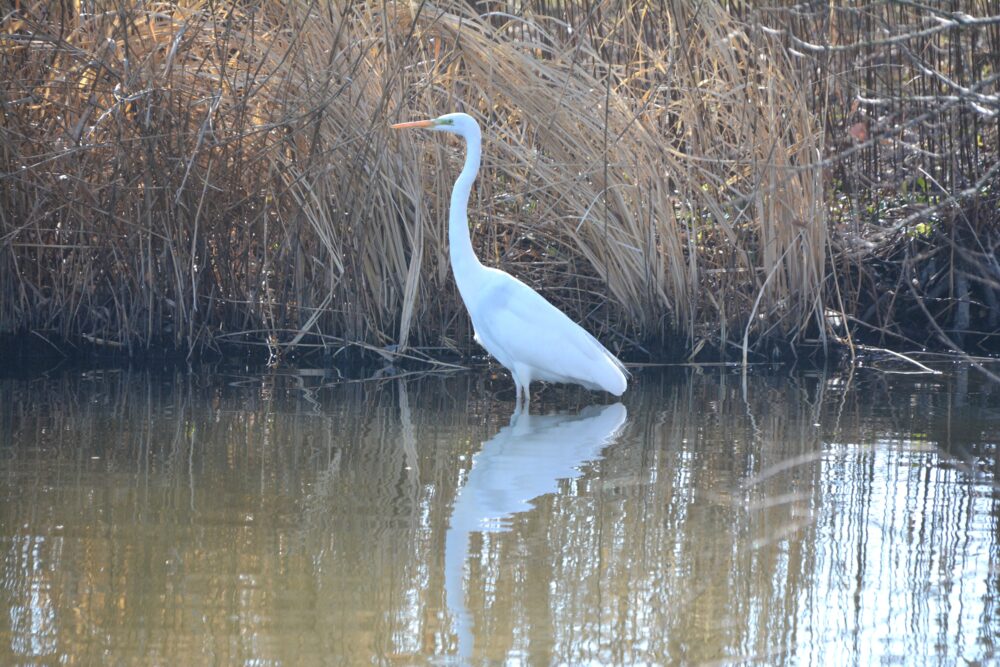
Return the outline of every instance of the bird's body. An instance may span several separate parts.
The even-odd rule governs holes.
[[[470,313],[477,341],[505,367],[510,370],[519,389],[527,390],[533,380],[578,384],[592,390],[604,390],[619,396],[626,390],[626,381],[621,364],[602,344],[531,288],[512,276],[496,269],[484,267],[484,279],[479,289],[463,299]]]
[[[420,127],[449,132],[463,137],[467,143],[466,161],[452,191],[449,221],[449,253],[455,280],[474,327],[476,340],[511,373],[515,382],[518,404],[530,401],[529,385],[534,380],[579,384],[589,389],[603,390],[620,397],[627,387],[625,369],[621,362],[597,340],[529,286],[503,271],[482,265],[474,254],[468,227],[467,210],[471,188],[479,169],[481,150],[481,133],[475,120],[465,113],[443,115],[435,120],[396,124],[392,127]]]

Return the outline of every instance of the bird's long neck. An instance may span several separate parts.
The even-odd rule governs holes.
[[[467,211],[471,189],[479,169],[481,153],[481,138],[478,132],[466,137],[467,151],[465,162],[460,174],[456,181],[451,195],[449,221],[449,249],[452,268],[463,299],[466,299],[467,290],[471,288],[482,266],[474,253],[469,230]]]

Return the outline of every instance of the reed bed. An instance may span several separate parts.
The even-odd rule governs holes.
[[[980,352],[1000,350],[1000,221],[998,217],[1000,166],[1000,4],[986,0],[969,0],[946,5],[904,2],[831,3],[823,6],[798,4],[759,10],[751,20],[772,26],[771,32],[784,40],[816,102],[814,111],[823,119],[828,151],[827,191],[834,243],[831,258],[856,335],[893,347],[913,349],[929,345]]]
[[[433,135],[394,135],[387,124],[463,109],[484,125],[484,162],[470,211],[474,243],[483,261],[518,275],[624,356],[660,358],[746,351],[770,353],[827,340],[831,308],[850,316],[863,301],[860,289],[840,289],[861,263],[837,264],[844,235],[829,225],[831,133],[816,94],[817,83],[782,33],[741,4],[609,2],[215,2],[130,3],[121,1],[75,3],[21,2],[1,19],[0,169],[0,332],[141,353],[165,348],[195,354],[236,343],[266,346],[275,354],[314,347],[470,352],[471,331],[450,276],[445,231],[449,190],[460,164],[461,146]]]

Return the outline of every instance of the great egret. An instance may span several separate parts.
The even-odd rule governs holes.
[[[529,385],[533,380],[578,384],[590,389],[606,391],[617,396],[623,395],[627,385],[624,365],[596,339],[526,284],[503,271],[482,265],[474,253],[468,226],[467,207],[472,185],[478,172],[481,154],[481,131],[475,119],[464,113],[451,113],[434,119],[394,124],[392,128],[423,128],[455,134],[465,139],[467,146],[466,160],[451,194],[449,217],[449,251],[454,277],[473,324],[476,341],[510,371],[516,386],[516,405],[531,403]]]

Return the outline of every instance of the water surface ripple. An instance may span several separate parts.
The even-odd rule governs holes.
[[[1000,389],[960,366],[940,376],[756,372],[745,379],[731,370],[642,371],[619,403],[580,390],[551,388],[535,393],[532,414],[516,414],[505,384],[474,373],[334,384],[320,372],[156,374],[115,369],[0,381],[0,664],[253,665],[331,664],[922,664],[991,663],[1000,633],[1000,494],[997,489]]]

